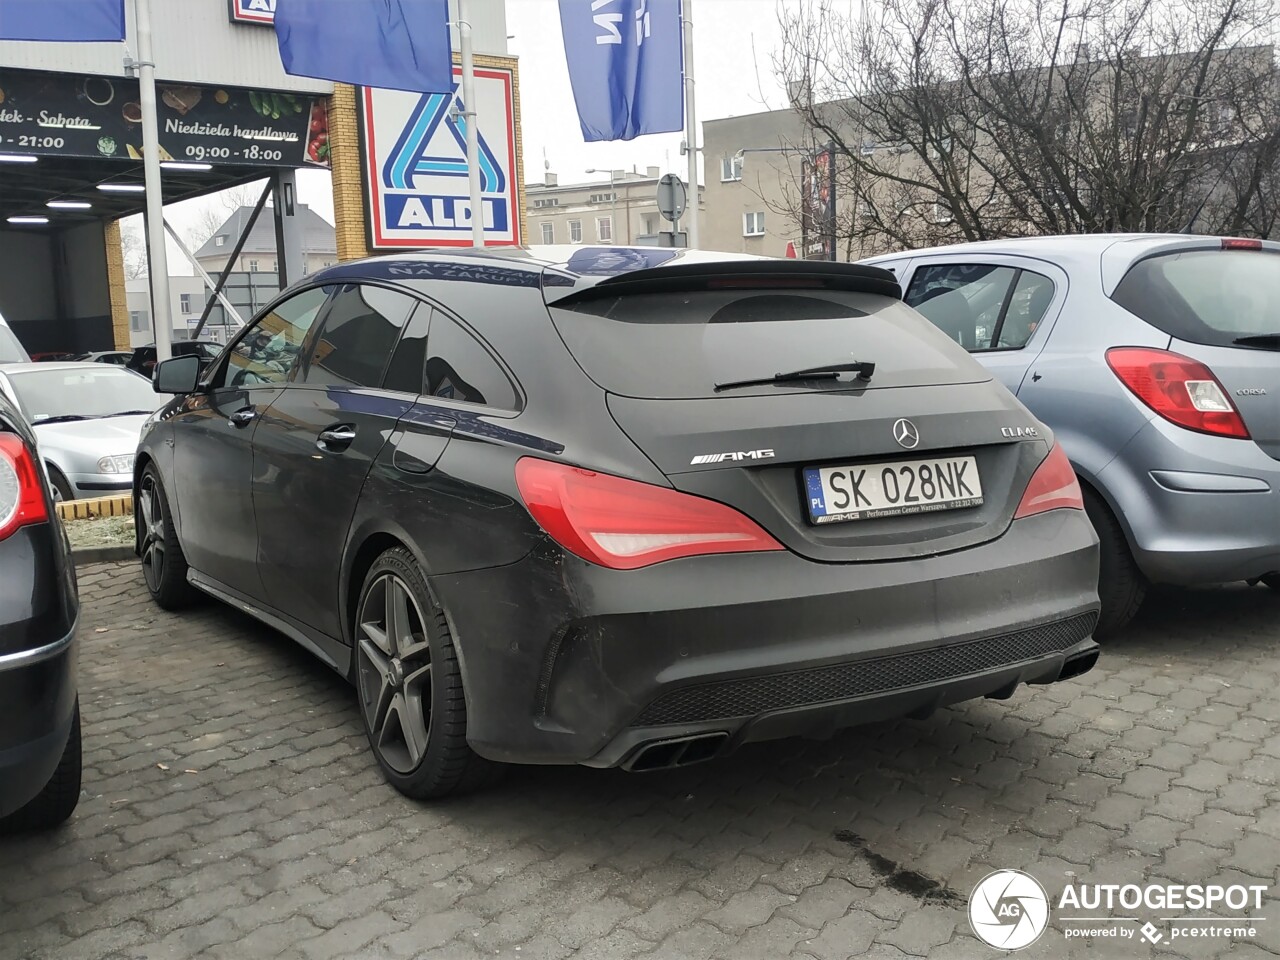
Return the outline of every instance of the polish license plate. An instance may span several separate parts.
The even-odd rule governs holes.
[[[961,456],[843,466],[805,468],[803,472],[810,520],[819,524],[965,508],[983,504],[983,494],[975,457]]]

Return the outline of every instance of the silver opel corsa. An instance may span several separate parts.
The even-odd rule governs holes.
[[[973,354],[1055,433],[1081,480],[1086,507],[1101,540],[1099,633],[1115,632],[1135,615],[1149,583],[1194,584],[1248,580],[1280,589],[1280,242],[1184,235],[1084,235],[978,242],[877,257],[866,261],[894,271],[904,291],[904,300]]]

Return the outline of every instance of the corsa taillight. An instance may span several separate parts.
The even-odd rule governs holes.
[[[1165,350],[1135,347],[1115,347],[1106,352],[1107,363],[1124,385],[1157,414],[1175,424],[1198,432],[1248,440],[1250,435],[1238,411],[1210,369],[1199,361]]]
[[[696,555],[781,550],[783,546],[745,515],[723,504],[667,488],[535,458],[523,458],[516,464],[516,481],[521,495],[534,520],[562,547],[585,560],[616,570],[634,569],[673,559]]]
[[[0,540],[6,539],[22,526],[48,521],[48,514],[42,473],[21,437],[11,433],[0,433]]]
[[[1072,465],[1061,447],[1055,444],[1033,474],[1015,514],[1014,520],[1057,509],[1083,509],[1082,491]]]

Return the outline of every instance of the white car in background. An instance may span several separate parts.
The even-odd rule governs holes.
[[[0,390],[14,401],[34,430],[56,500],[68,500],[106,496],[131,490],[134,457],[143,423],[162,401],[145,378],[123,368],[91,362],[0,363]]]

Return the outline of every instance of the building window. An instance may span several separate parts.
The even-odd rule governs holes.
[[[725,157],[721,158],[721,182],[738,181],[742,179],[743,161],[743,157],[739,155],[731,157]]]
[[[323,266],[327,268],[332,266],[334,265],[334,261],[324,261]]]
[[[248,260],[248,272],[255,273],[259,271],[259,261],[255,259]]]
[[[578,244],[582,243],[582,224],[581,220],[568,220],[569,234],[570,243]]]
[[[136,332],[140,332],[147,329],[147,312],[135,310],[130,312],[130,330]]]
[[[594,204],[605,203],[610,203],[616,200],[616,193],[597,193],[590,195],[590,203]]]
[[[612,229],[612,217],[600,217],[596,219],[596,227],[597,239],[601,242],[609,243],[613,242]]]
[[[744,214],[743,223],[743,232],[744,236],[762,236],[765,232],[765,227],[764,223],[765,213],[762,211]]]
[[[540,223],[542,242],[545,244],[554,244],[554,222],[548,221]]]
[[[218,235],[220,236],[216,236],[214,241],[216,247],[221,247],[225,245],[227,237],[223,235]]]
[[[658,230],[657,216],[653,214],[645,214],[643,217],[643,233],[646,235],[653,235],[657,234]]]
[[[553,207],[559,205],[559,198],[539,198],[534,200],[533,206],[536,208]]]
[[[193,312],[192,305],[192,295],[188,293],[180,294],[180,311],[184,314],[189,314]]]

